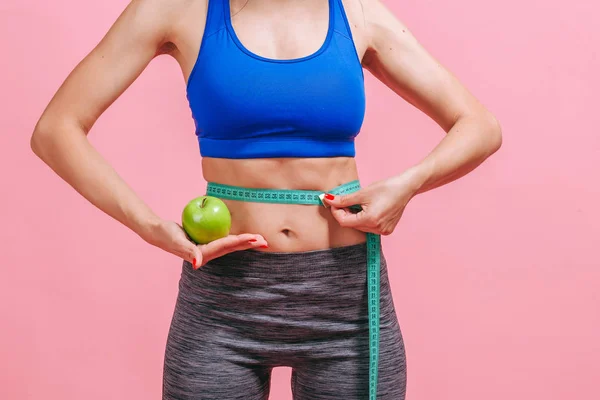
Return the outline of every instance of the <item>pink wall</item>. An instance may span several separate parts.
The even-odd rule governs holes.
[[[407,348],[409,378],[408,400],[599,399],[600,333],[599,176],[600,141],[598,104],[600,60],[599,5],[591,0],[569,2],[546,0],[487,2],[470,0],[405,2],[387,1],[388,6],[408,25],[426,47],[449,68],[496,114],[504,127],[503,149],[472,174],[450,185],[414,198],[394,235],[384,238],[394,297]],[[181,261],[141,241],[138,237],[90,205],[31,153],[28,140],[36,119],[67,73],[94,45],[128,2],[121,0],[87,2],[68,0],[49,2],[7,0],[0,5],[1,90],[0,135],[2,198],[0,306],[0,399],[159,399],[164,346],[175,299]],[[163,217],[177,219],[183,203],[204,190],[199,155],[177,63],[166,57],[156,60],[133,86],[105,113],[92,132],[90,139],[140,195]],[[364,184],[400,171],[426,154],[442,136],[441,129],[367,74],[368,106],[366,122],[358,143],[358,160]],[[275,369],[271,399],[291,399],[288,368]]]

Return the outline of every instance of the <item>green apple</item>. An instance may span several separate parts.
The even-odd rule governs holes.
[[[198,244],[205,244],[228,235],[231,227],[231,215],[226,205],[221,199],[211,196],[204,196],[196,197],[187,204],[182,213],[182,224],[183,228],[191,239]]]

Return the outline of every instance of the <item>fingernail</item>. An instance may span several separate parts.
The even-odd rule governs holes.
[[[326,193],[328,194],[325,194],[325,198],[329,200],[333,200],[334,198],[334,196],[330,194]]]
[[[267,248],[270,246],[266,245],[262,245],[262,246],[259,247],[261,248]]]
[[[194,258],[192,262],[193,268],[196,269],[196,258]]]
[[[250,239],[249,242],[255,242],[258,240],[256,239]]]

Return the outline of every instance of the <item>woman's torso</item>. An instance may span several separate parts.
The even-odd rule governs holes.
[[[259,56],[271,59],[298,59],[314,53],[322,46],[328,31],[329,9],[327,0],[308,0],[303,2],[262,0],[231,0],[231,23],[237,37],[246,49]],[[365,241],[365,233],[354,229],[341,227],[327,208],[314,206],[256,203],[224,200],[232,213],[232,234],[249,232],[262,234],[270,245],[268,251],[300,251],[348,245]],[[359,179],[354,157],[286,157],[237,159],[213,157],[202,157],[203,178],[207,181],[246,187],[302,189],[326,191],[348,181]],[[173,31],[172,41],[177,49],[171,53],[180,65],[186,84],[194,68],[200,48],[206,20],[207,0],[190,1],[188,8]],[[344,9],[351,29],[357,55],[361,60],[367,47],[364,33],[360,30],[361,6],[358,0],[343,0]]]

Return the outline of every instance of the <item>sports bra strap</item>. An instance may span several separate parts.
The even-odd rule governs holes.
[[[350,39],[352,39],[352,34],[349,25],[347,17],[345,11],[342,0],[333,0],[333,11],[334,13],[333,18],[334,24],[334,28],[337,32],[342,34],[346,36]]]
[[[228,0],[208,0],[208,7],[207,11],[206,24],[204,32],[204,36],[208,36],[213,33],[225,27],[224,10],[224,1],[230,1]]]

